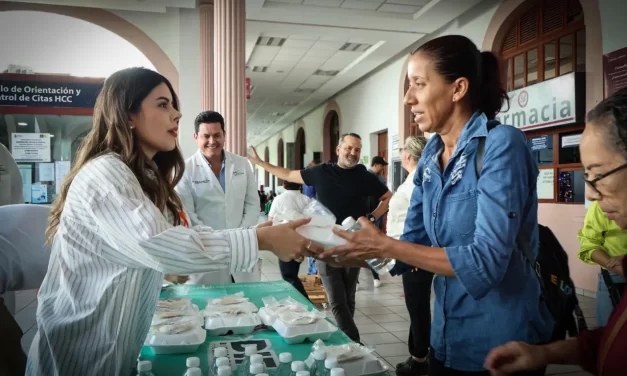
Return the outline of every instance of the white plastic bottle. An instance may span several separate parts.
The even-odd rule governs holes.
[[[253,365],[252,363],[249,369],[249,375],[254,376],[264,373],[264,368],[263,364],[259,363],[254,363]]]
[[[333,358],[329,358],[325,360],[325,367],[323,375],[326,376],[330,376],[330,374],[332,369],[337,367],[338,366],[338,362],[337,359]]]
[[[231,376],[232,374],[232,370],[230,366],[220,366],[222,367],[218,367],[217,376]]]
[[[383,259],[371,259],[365,260],[371,268],[379,274],[383,274],[388,273],[394,267],[396,260],[391,258],[387,258]],[[361,229],[362,227],[355,219],[351,217],[347,217],[342,223],[342,227],[349,232],[355,232]]]
[[[257,353],[257,349],[256,345],[247,345],[249,346],[245,346],[245,357],[243,362],[241,363],[239,368],[237,372],[238,376],[247,376],[249,373],[249,371],[251,363],[251,356],[256,354]]]
[[[284,352],[286,353],[280,353],[279,356],[280,365],[279,366],[276,373],[276,376],[290,376],[291,372],[292,354],[290,353]]]
[[[290,376],[296,376],[299,371],[305,371],[306,367],[305,368],[305,363],[301,361],[293,361],[291,365],[291,372]]]
[[[200,359],[197,357],[190,357],[186,359],[186,365],[187,369],[185,373],[184,372],[184,376],[189,376],[189,369],[194,368],[196,368],[200,366]]]
[[[340,368],[333,368],[332,370],[331,368],[330,376],[345,376],[345,372],[344,369]]]
[[[200,368],[196,367],[190,367],[192,368],[188,368],[186,375],[187,376],[202,376],[202,372]]]
[[[220,367],[227,367],[231,370],[229,358],[225,357],[219,357],[221,358],[217,358],[215,362],[215,368],[213,376],[217,376],[218,375],[218,371]]]
[[[152,365],[151,361],[143,360],[145,361],[140,361],[137,366],[138,376],[155,376],[152,372]]]
[[[227,357],[228,353],[226,348],[224,347],[218,347],[213,350],[214,354],[212,364],[210,371],[210,376],[216,376],[217,374],[217,367],[218,369],[217,361],[218,359],[223,357]]]
[[[311,376],[323,376],[325,369],[325,362],[327,354],[326,351],[321,350],[317,350],[313,352],[313,354],[314,362],[310,369]]]
[[[310,376],[310,372],[306,371],[298,371],[296,374],[296,376]]]

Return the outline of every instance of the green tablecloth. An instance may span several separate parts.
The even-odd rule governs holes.
[[[228,295],[243,291],[246,297],[259,307],[263,307],[262,298],[268,296],[274,296],[278,301],[289,296],[306,305],[311,309],[313,305],[306,299],[291,285],[284,281],[275,281],[273,282],[241,283],[214,285],[185,285],[171,286],[164,289],[161,294],[160,298],[190,298],[201,310],[205,308],[207,302],[206,299]],[[209,357],[208,350],[211,342],[223,340],[249,339],[250,335],[243,336],[227,336],[215,337],[207,336],[205,343],[201,345],[194,354],[162,355],[155,355],[149,347],[143,347],[140,356],[141,360],[151,360],[153,364],[153,369],[156,376],[170,376],[183,375],[186,369],[186,358],[195,356],[200,358],[203,375],[208,375],[208,365]],[[302,344],[288,345],[274,330],[265,330],[256,332],[251,336],[255,339],[266,339],[270,341],[273,349],[277,355],[283,352],[291,352],[294,360],[304,360],[310,355],[312,343],[307,341]],[[352,342],[342,331],[337,330],[329,340],[325,341],[325,345],[339,345]]]

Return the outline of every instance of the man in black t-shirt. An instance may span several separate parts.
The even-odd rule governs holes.
[[[330,210],[336,218],[337,224],[341,224],[348,216],[356,219],[366,215],[372,222],[380,217],[387,211],[392,194],[385,185],[373,174],[368,171],[365,166],[359,163],[361,151],[361,139],[359,135],[352,133],[342,136],[336,150],[338,157],[337,164],[327,163],[301,170],[290,170],[272,165],[260,159],[255,149],[251,147],[253,155],[249,157],[252,163],[260,166],[280,179],[315,187],[318,200]],[[328,296],[330,305],[336,321],[340,329],[350,338],[354,341],[359,342],[359,332],[353,318],[355,310],[355,295],[360,268],[350,267],[334,267],[318,260],[317,265]],[[369,208],[368,197],[380,197],[380,204],[371,214]]]

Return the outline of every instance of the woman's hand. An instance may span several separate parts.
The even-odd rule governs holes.
[[[285,224],[267,227],[262,227],[256,229],[258,239],[259,249],[269,250],[278,256],[280,260],[287,262],[293,260],[310,256],[317,257],[323,250],[323,248],[310,240],[303,237],[295,231],[295,229],[310,222],[310,219],[300,219]]]
[[[617,267],[622,265],[622,260],[623,262],[624,255],[620,255],[622,256],[617,256],[609,258],[608,262],[606,264],[606,268],[611,269],[613,269]]]
[[[185,275],[176,275],[166,274],[164,277],[165,280],[174,284],[182,284],[186,283],[189,279],[189,276]]]
[[[517,372],[538,370],[547,365],[545,360],[544,353],[541,346],[530,345],[522,342],[511,342],[493,349],[488,355],[484,365],[490,372],[493,376],[503,376],[510,375]]]
[[[255,165],[260,165],[260,164],[262,161],[257,152],[254,146],[250,146],[250,149],[252,153],[248,155],[248,159]]]
[[[366,260],[376,258],[384,258],[388,248],[386,244],[390,239],[365,217],[361,217],[358,221],[363,228],[355,232],[349,232],[335,227],[333,230],[334,233],[348,242],[347,244],[332,248],[326,251],[321,255],[320,259],[328,259],[337,254],[335,259],[338,263],[342,263],[342,260],[351,259]]]

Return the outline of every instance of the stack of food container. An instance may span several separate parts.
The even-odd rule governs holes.
[[[218,336],[225,335],[230,332],[236,335],[247,334],[251,334],[257,326],[261,325],[262,323],[257,313],[258,309],[254,303],[250,302],[248,298],[244,296],[243,291],[239,293],[214,299],[208,299],[208,303],[203,312],[205,319],[205,328],[210,336]]]
[[[156,311],[153,317],[150,330],[145,342],[145,345],[150,347],[155,354],[170,354],[191,353],[196,351],[200,344],[204,342],[206,338],[206,332],[202,328],[203,321],[201,315],[197,306],[193,304],[189,298],[182,298],[180,299],[159,299],[157,306]]]

